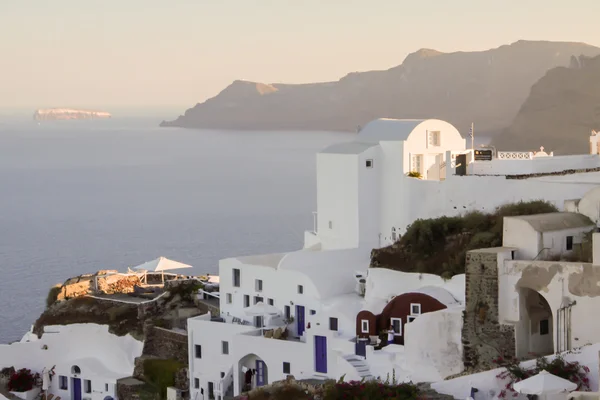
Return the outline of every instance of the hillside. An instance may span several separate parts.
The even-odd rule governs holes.
[[[540,200],[507,204],[498,208],[492,213],[471,212],[461,216],[445,217],[417,220],[409,226],[406,232],[395,244],[378,249],[374,249],[371,254],[371,267],[386,268],[407,272],[427,273],[439,275],[447,280],[455,275],[464,273],[466,254],[469,250],[502,246],[503,218],[507,216],[532,215],[558,211],[554,205]],[[587,240],[580,253],[574,253],[570,256],[575,260],[588,262],[591,257],[591,248]]]
[[[560,67],[551,70],[533,86],[530,93],[513,122],[503,135],[494,138],[493,144],[499,149],[537,150],[542,145],[548,150],[560,154],[588,153],[589,149],[589,138],[591,130],[600,130],[600,57],[592,58],[580,57],[573,59],[569,67]]]
[[[510,124],[529,93],[531,86],[551,68],[568,65],[572,55],[594,56],[600,54],[599,48],[580,43],[534,41],[520,41],[487,51],[443,53],[429,49],[422,49],[407,56],[402,64],[384,71],[352,73],[335,82],[293,85],[287,84],[266,84],[236,80],[216,96],[190,109],[174,121],[164,122],[160,126],[224,129],[264,129],[339,130],[354,131],[357,126],[379,117],[402,118],[418,118],[435,117],[447,120],[465,132],[473,121],[478,135],[485,136],[494,134],[504,129]]]

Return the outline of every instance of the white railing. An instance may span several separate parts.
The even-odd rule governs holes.
[[[501,151],[497,152],[497,158],[501,160],[529,160],[533,158],[533,153],[531,152],[520,152],[504,151]]]
[[[204,294],[205,295],[211,296],[217,299],[220,299],[220,293],[218,292],[208,292],[203,289],[199,289],[198,292],[198,296],[199,294],[200,298],[204,298]]]

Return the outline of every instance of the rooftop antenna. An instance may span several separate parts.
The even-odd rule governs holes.
[[[471,149],[474,150],[474,123],[472,123],[470,128],[470,132],[471,144]]]

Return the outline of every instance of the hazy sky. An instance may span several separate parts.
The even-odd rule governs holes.
[[[600,46],[600,0],[411,0],[44,0],[0,0],[0,110],[59,106],[112,108],[129,107],[187,107],[213,96],[235,79],[293,83],[336,80],[348,72],[387,68],[400,64],[408,53],[424,47],[445,51],[482,50],[513,42],[520,39],[578,41]]]

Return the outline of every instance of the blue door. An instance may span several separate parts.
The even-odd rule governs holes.
[[[72,391],[72,395],[71,395],[73,400],[82,400],[82,396],[81,379],[77,378],[73,378]]]
[[[327,341],[326,337],[322,336],[315,336],[315,368],[316,372],[327,373]]]
[[[305,307],[303,306],[297,305],[296,308],[297,331],[298,336],[302,336],[305,330]]]
[[[366,344],[367,342],[368,341],[359,339],[356,344],[355,350],[355,354],[364,357],[366,357]]]
[[[256,386],[259,387],[263,386],[266,384],[265,377],[265,372],[266,366],[263,360],[256,360]]]

